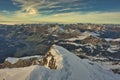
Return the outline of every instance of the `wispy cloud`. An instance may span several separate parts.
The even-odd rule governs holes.
[[[91,1],[87,0],[12,0],[13,4],[16,6],[21,7],[18,10],[10,12],[5,10],[1,11],[0,12],[0,23],[18,23],[25,23],[42,22],[54,22],[71,23],[85,22],[104,23],[120,23],[120,11],[112,12],[108,12],[104,10],[102,11],[97,10],[100,9],[98,5],[94,6],[93,4],[96,4],[96,0]],[[104,0],[99,1],[102,3],[100,3],[101,5]],[[101,8],[104,9],[104,8],[105,7]],[[99,2],[98,0],[97,2]],[[91,3],[88,3],[89,2]]]
[[[68,4],[72,3],[76,1],[79,1],[77,0],[12,0],[14,4],[21,7],[21,10],[18,12],[20,12],[24,13],[22,12],[33,15],[36,14],[40,14],[41,10],[40,12],[40,9],[45,8],[49,9],[53,9],[63,7],[60,9],[65,8],[66,8],[66,6],[62,6],[59,4]]]

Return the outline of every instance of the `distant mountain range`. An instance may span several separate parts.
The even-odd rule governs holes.
[[[103,56],[109,58],[119,59],[120,58],[119,54],[120,50],[120,29],[120,25],[108,24],[109,25],[105,24],[27,24],[25,25],[0,25],[0,62],[3,62],[5,58],[10,57],[21,57],[35,55],[44,55],[47,50],[52,44],[56,44],[62,46],[71,51],[77,54],[85,53],[87,55],[98,56]]]

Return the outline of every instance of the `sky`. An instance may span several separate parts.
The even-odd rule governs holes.
[[[38,23],[99,23],[116,24],[120,24],[120,0],[0,0],[0,24],[15,24]]]

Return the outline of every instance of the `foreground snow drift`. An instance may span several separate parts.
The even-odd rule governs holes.
[[[0,70],[0,80],[4,80],[2,79],[9,80],[119,80],[120,78],[120,76],[104,69],[99,65],[88,60],[83,60],[73,54],[62,47],[54,45],[54,46],[51,47],[47,54],[51,54],[51,56],[47,56],[46,58],[46,62],[48,62],[43,66],[38,66],[40,65],[33,66],[22,68],[8,69],[4,69]],[[50,63],[53,63],[53,62],[50,61],[54,61],[54,64],[57,67],[54,69],[50,69]],[[55,59],[52,59],[53,58]]]
[[[32,72],[36,67],[37,66],[29,66],[31,67],[19,68],[5,69],[1,69],[0,72],[0,80],[28,80],[29,77]]]

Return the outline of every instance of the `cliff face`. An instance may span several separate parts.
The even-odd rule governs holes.
[[[49,52],[46,56],[42,59],[41,64],[42,65],[46,66],[51,69],[57,69],[56,60],[53,55]]]
[[[52,45],[49,50],[45,56],[45,57],[42,58],[41,63],[41,64],[50,69],[61,69],[63,65],[62,64],[62,59],[63,61],[62,55],[58,52],[57,51],[54,46],[55,45]]]

